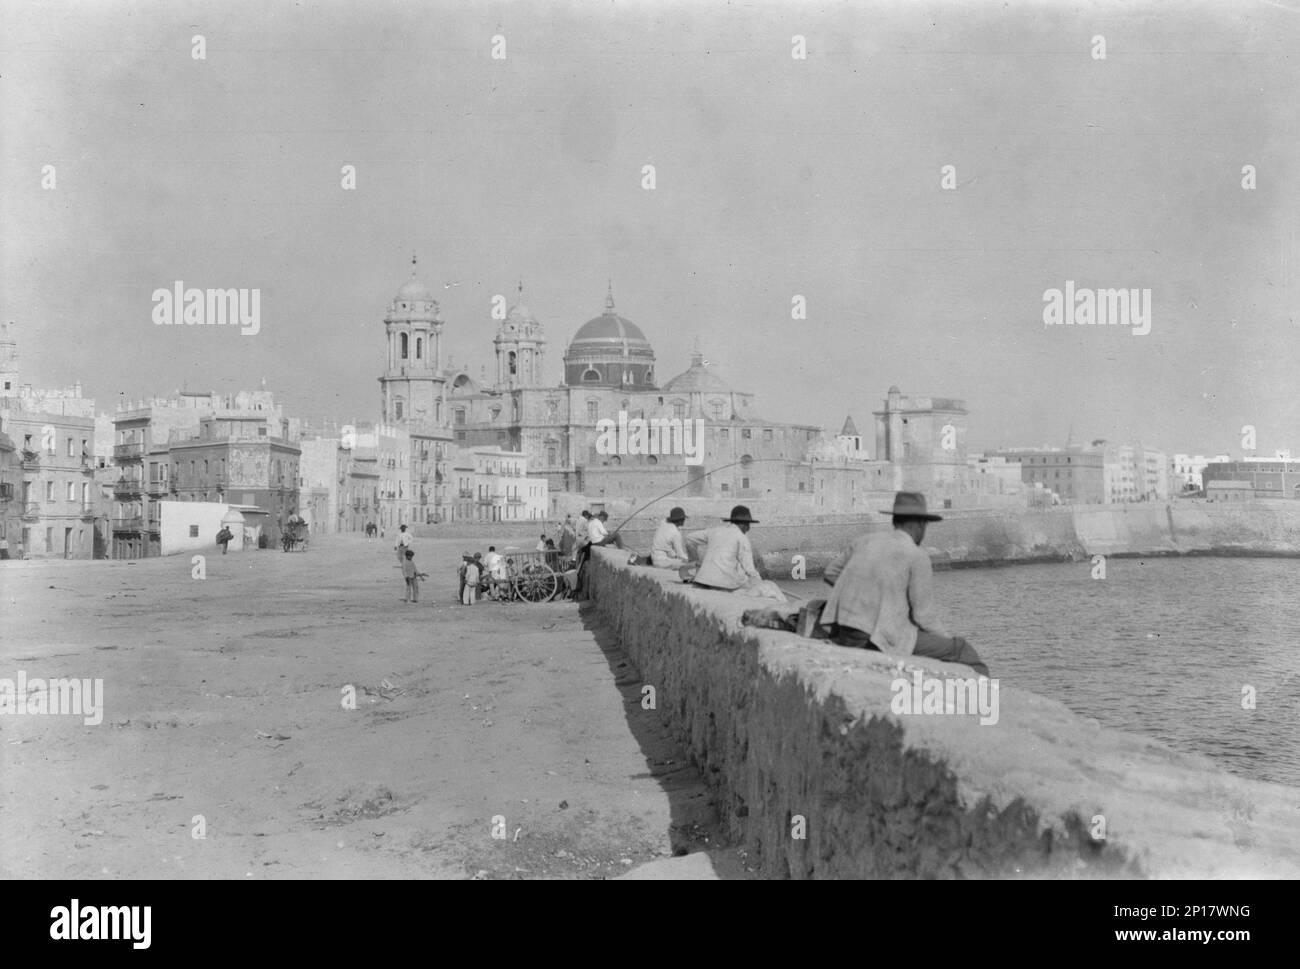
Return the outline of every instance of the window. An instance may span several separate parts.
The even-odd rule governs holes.
[[[45,497],[46,501],[53,501],[53,493],[54,483],[51,481],[46,481],[46,493]]]
[[[191,524],[189,527],[189,537],[194,538],[199,537],[199,526],[196,524]]]
[[[682,401],[674,401],[672,405],[673,411],[673,416],[676,418],[686,418],[686,403]]]
[[[724,411],[724,402],[719,399],[714,399],[709,402],[710,411],[714,420],[722,420]]]
[[[464,426],[466,422],[466,411],[462,408],[457,408],[454,412],[454,423],[458,426]],[[457,439],[459,440],[463,440],[463,435]]]
[[[599,415],[599,402],[595,400],[587,400],[587,415],[588,419],[594,421],[598,419]]]
[[[404,411],[403,402],[400,398],[395,400],[394,405],[394,416],[396,420],[402,420]]]
[[[71,501],[75,500],[75,483],[70,481],[66,483],[66,500]]]
[[[750,485],[750,479],[747,477],[742,477],[742,489],[749,489]]]
[[[747,440],[752,438],[752,430],[748,428],[743,428],[741,434],[742,438]]]
[[[67,457],[74,457],[74,440],[70,435],[67,439]]]
[[[408,358],[408,336],[405,332],[400,335],[400,358],[404,360]]]
[[[769,428],[763,430],[763,440],[766,442],[773,442],[773,430]]]
[[[422,355],[423,341],[421,337],[417,337],[415,343],[415,358],[418,360],[422,359]]]
[[[722,483],[721,487],[721,491],[724,493],[729,492],[730,488],[728,483]]]
[[[729,429],[724,427],[719,429],[719,436],[721,440],[729,440]]]
[[[517,356],[515,351],[510,351],[507,356],[508,370],[509,375],[513,376],[517,375]]]

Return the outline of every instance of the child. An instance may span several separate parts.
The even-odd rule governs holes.
[[[405,601],[419,603],[419,580],[428,576],[417,571],[413,561],[414,551],[408,548],[405,552],[405,559],[402,567],[406,585],[406,592]]]
[[[480,569],[478,559],[474,558],[469,560],[466,565],[464,593],[462,602],[466,605],[475,605],[480,579]]]

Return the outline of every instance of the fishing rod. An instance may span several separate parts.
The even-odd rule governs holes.
[[[779,458],[754,459],[748,456],[738,461],[718,467],[698,477],[692,479],[651,500],[634,511],[615,528],[611,534],[617,533],[621,528],[638,515],[641,511],[681,490],[701,481],[715,473],[738,466],[748,466],[754,463],[765,463],[769,462],[790,463],[789,459]]]

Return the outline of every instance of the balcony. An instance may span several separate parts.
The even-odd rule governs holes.
[[[141,531],[143,524],[143,518],[140,516],[131,516],[133,517],[117,518],[111,519],[111,526],[114,531]]]
[[[93,460],[83,456],[80,466],[80,473],[87,475],[93,475],[96,469]]]
[[[39,503],[29,502],[24,507],[22,518],[29,521],[39,519],[41,515],[41,507]]]
[[[27,450],[21,451],[21,460],[20,462],[22,471],[39,471],[40,467],[40,456],[38,452]]]
[[[142,484],[140,481],[127,479],[119,479],[113,486],[113,492],[116,497],[139,495],[142,489]]]
[[[144,447],[143,443],[128,443],[114,446],[113,453],[114,460],[119,462],[124,461],[141,460],[144,452]]]
[[[461,498],[470,498],[474,497],[474,493],[472,489],[460,489],[457,495]]]

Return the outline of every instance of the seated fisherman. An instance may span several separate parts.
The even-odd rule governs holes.
[[[676,568],[689,564],[690,559],[686,551],[680,529],[687,517],[683,509],[675,506],[670,512],[666,520],[658,526],[652,542],[651,563],[654,567],[667,568]]]
[[[826,569],[823,580],[834,587],[821,614],[821,625],[829,627],[831,641],[841,645],[876,650],[898,656],[917,655],[967,665],[981,675],[988,676],[988,668],[964,638],[947,636],[938,619],[932,590],[933,578],[929,556],[920,548],[929,522],[943,519],[927,512],[924,495],[912,492],[898,492],[891,510],[893,529],[888,533],[862,535]]]
[[[701,543],[705,546],[694,584],[702,588],[730,591],[758,584],[762,579],[754,564],[752,547],[747,536],[750,526],[757,523],[746,506],[738,505],[733,507],[730,516],[722,520],[725,524],[709,529],[690,533],[686,540],[693,545]]]

